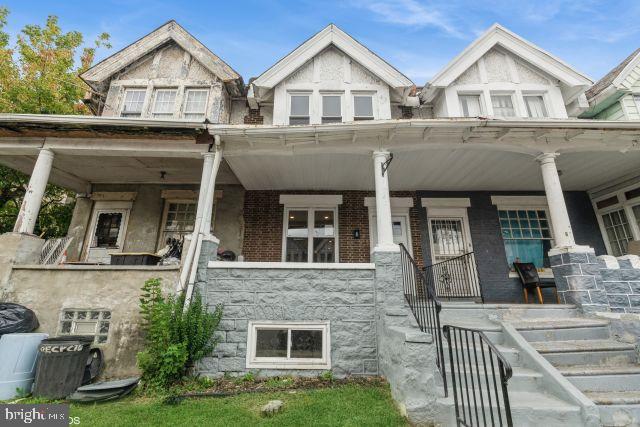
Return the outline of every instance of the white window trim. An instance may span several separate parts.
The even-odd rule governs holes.
[[[188,112],[185,110],[187,105],[188,93],[191,91],[206,91],[207,95],[205,99],[205,107],[203,113],[203,120],[207,117],[207,113],[209,105],[209,102],[211,94],[211,90],[205,87],[199,88],[201,87],[188,87],[184,89],[183,105],[181,113],[181,117],[184,118],[186,114],[197,114],[193,112]],[[191,118],[186,120],[192,120]]]
[[[517,101],[515,92],[508,90],[490,90],[490,96],[491,108],[493,111],[493,116],[503,118],[509,119],[513,119],[521,117],[526,117],[524,112],[519,111],[519,106]],[[510,116],[498,116],[493,109],[493,96],[509,96],[511,100],[514,113],[514,116],[508,117]]]
[[[547,115],[543,119],[552,117],[551,108],[548,91],[522,91],[522,103],[525,109],[522,113],[523,117],[527,118],[531,118],[528,113],[527,105],[524,97],[533,96],[531,97],[538,96],[542,97],[543,102]],[[537,117],[532,119],[538,119]]]
[[[291,113],[291,100],[292,96],[307,96],[309,100],[309,110],[308,112],[309,124],[313,124],[313,110],[312,106],[313,104],[314,94],[312,90],[293,90],[287,92],[287,99],[286,120],[286,124],[290,124],[290,117],[306,117],[304,116],[293,116]]]
[[[286,207],[310,208],[315,207],[337,207],[343,203],[343,199],[342,195],[305,195],[281,194],[278,202]]]
[[[93,207],[90,225],[87,235],[86,247],[85,252],[86,252],[85,257],[89,256],[89,250],[94,249],[92,243],[95,233],[99,214],[113,212],[115,213],[123,213],[120,230],[117,241],[118,247],[113,249],[107,248],[108,252],[121,252],[123,251],[127,230],[128,222],[133,203],[130,201],[96,201]]]
[[[460,114],[460,117],[464,117],[464,109],[463,109],[461,97],[466,96],[478,96],[479,100],[480,114],[483,115],[487,115],[489,110],[488,111],[487,101],[485,98],[485,93],[481,90],[476,91],[457,91],[457,98],[458,106]]]
[[[636,218],[632,208],[640,204],[640,196],[632,199],[627,199],[625,193],[631,190],[639,188],[640,184],[636,183],[621,187],[611,192],[592,199],[592,204],[605,246],[608,255],[613,254],[602,216],[602,215],[610,213],[621,209],[625,212],[634,240],[640,240],[640,228],[636,220],[640,218]],[[601,209],[597,207],[597,203],[614,196],[618,196],[618,203],[612,205]]]
[[[438,198],[421,198],[421,204],[423,208],[467,208],[471,207],[471,203],[470,198],[452,198],[440,197]]]
[[[339,233],[338,206],[285,206],[283,217],[282,250],[282,262],[287,262],[286,258],[287,242],[287,234],[289,218],[289,211],[302,210],[307,211],[307,226],[308,234],[307,238],[308,242],[308,254],[307,263],[314,263],[313,258],[313,234],[315,215],[316,210],[332,211],[334,216],[334,244],[335,250],[334,259],[334,263],[339,263]]]
[[[147,102],[148,91],[147,87],[125,87],[122,93],[121,102],[119,113],[119,117],[131,117],[131,115],[123,114],[126,101],[126,97],[127,91],[138,91],[145,92],[145,97],[144,95],[143,101],[140,112],[140,118],[145,116],[144,112],[145,106]]]
[[[331,369],[331,359],[330,355],[331,347],[330,321],[248,321],[246,364],[246,368],[251,369],[318,369],[327,370]],[[307,359],[277,358],[255,357],[256,347],[257,329],[292,329],[299,330],[304,329],[321,330],[323,334],[323,339],[322,358],[318,359]]]
[[[497,210],[545,210],[549,227],[551,245],[553,246],[555,239],[553,225],[549,212],[546,196],[491,196],[492,205],[495,205]],[[543,268],[543,269],[537,271],[540,278],[554,278],[553,273],[551,268]],[[519,275],[514,271],[509,271],[509,278],[519,278]],[[509,269],[511,270],[512,266],[508,265]],[[500,231],[501,233],[501,227],[499,224]]]
[[[354,122],[356,117],[360,117],[367,118],[371,117],[372,120],[376,120],[379,116],[378,114],[377,97],[377,93],[374,91],[351,91],[351,104],[352,106],[351,117]],[[355,111],[355,96],[367,96],[371,97],[372,101],[372,116],[356,116]]]
[[[324,96],[338,96],[340,99],[340,103],[341,123],[345,122],[346,109],[344,91],[319,90],[319,97],[320,103],[319,107],[320,119],[320,123],[322,123],[322,119],[325,117],[323,113],[324,108]]]
[[[178,87],[153,87],[153,99],[151,103],[150,111],[150,115],[152,118],[156,118],[155,115],[160,113],[163,117],[156,117],[158,118],[163,119],[170,119],[175,117],[176,102],[178,101],[179,89]],[[175,91],[174,103],[170,112],[155,112],[157,96],[159,92],[169,92],[171,91]]]

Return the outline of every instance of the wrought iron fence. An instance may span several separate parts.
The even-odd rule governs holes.
[[[482,331],[478,330],[445,325],[443,331],[447,341],[456,418],[458,426],[513,426],[507,386],[512,374],[512,368],[508,362]]]
[[[426,279],[435,290],[436,294],[439,298],[450,299],[478,299],[482,300],[482,296],[479,282],[475,257],[473,251],[463,255],[455,257],[427,266],[424,270]]]
[[[448,391],[443,347],[442,330],[440,322],[440,317],[441,305],[434,290],[425,279],[424,273],[420,268],[404,246],[400,243],[403,286],[405,298],[422,332],[426,332],[431,334],[436,344],[436,362],[443,380],[445,396],[448,396]]]

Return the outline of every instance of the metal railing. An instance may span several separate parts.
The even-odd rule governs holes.
[[[436,362],[443,380],[445,397],[448,395],[448,391],[443,347],[442,330],[440,322],[440,317],[441,305],[434,290],[425,279],[424,273],[420,268],[404,246],[400,244],[401,259],[403,286],[405,298],[422,332],[426,332],[431,334],[436,344]]]
[[[465,254],[430,265],[424,268],[425,276],[430,285],[435,289],[436,294],[439,298],[450,299],[461,299],[465,298],[478,299],[482,300],[482,296],[479,282],[475,257],[473,251]]]
[[[443,331],[447,341],[456,417],[458,426],[513,426],[507,386],[508,382],[512,375],[512,369],[509,363],[482,331],[453,326],[445,324]]]
[[[60,238],[56,238],[48,239],[42,247],[39,262],[39,264],[46,265],[53,265],[58,264],[61,262],[65,255],[66,250],[71,243],[72,237],[64,237]]]

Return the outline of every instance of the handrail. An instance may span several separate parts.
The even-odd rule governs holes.
[[[422,332],[427,332],[431,334],[436,344],[436,363],[442,377],[445,396],[449,395],[446,376],[441,324],[440,319],[441,304],[436,295],[436,292],[426,279],[423,271],[421,270],[404,245],[400,244],[403,287],[405,298]]]
[[[509,427],[513,425],[507,385],[513,373],[511,365],[484,333],[480,330],[449,325],[444,325],[443,331],[447,341],[457,425],[469,426],[505,425]],[[502,394],[502,404],[499,398]]]
[[[424,269],[426,280],[430,282],[438,297],[448,299],[470,298],[482,300],[482,295],[478,275],[474,252],[470,252],[427,266]]]

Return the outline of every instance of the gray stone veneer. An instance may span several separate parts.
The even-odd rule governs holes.
[[[603,256],[599,257],[603,267],[600,272],[601,274],[609,303],[612,312],[627,313],[640,313],[640,258],[635,255],[629,255],[617,258],[610,256]]]
[[[229,263],[229,268],[208,268],[206,272],[207,280],[198,283],[198,289],[206,303],[212,307],[223,303],[223,317],[217,334],[220,340],[213,354],[200,362],[196,370],[203,375],[218,377],[224,374],[239,375],[257,369],[246,369],[247,332],[248,322],[264,320],[305,321],[330,321],[331,345],[331,369],[336,376],[378,374],[374,269],[269,268],[268,263],[262,268],[234,268],[234,263]],[[315,376],[323,371],[317,370],[275,370],[263,369],[257,373],[262,376],[281,375]]]
[[[551,255],[549,257],[561,303],[577,305],[585,313],[609,311],[609,306],[600,270],[604,267],[604,262],[596,258],[593,248],[580,252],[567,252]]]

